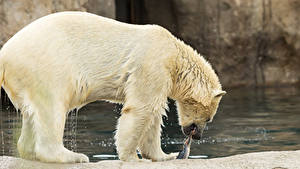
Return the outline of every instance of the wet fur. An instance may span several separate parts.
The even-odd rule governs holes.
[[[166,154],[162,151],[160,139],[161,134],[162,116],[167,108],[167,97],[177,100],[179,111],[179,120],[181,125],[187,125],[195,122],[202,123],[208,116],[212,118],[216,111],[220,98],[215,99],[215,94],[222,90],[218,78],[208,63],[193,49],[176,38],[163,28],[155,25],[145,25],[139,26],[122,23],[88,13],[78,12],[61,12],[44,17],[28,25],[11,38],[3,47],[0,52],[0,77],[2,86],[17,109],[21,110],[23,117],[22,131],[18,144],[18,150],[22,158],[51,162],[69,163],[74,162],[88,162],[88,158],[83,154],[72,152],[63,147],[63,134],[67,113],[74,108],[79,108],[91,102],[98,100],[105,100],[124,104],[121,117],[119,118],[115,138],[119,158],[124,161],[139,161],[136,153],[136,149],[140,150],[143,156],[154,161],[161,161],[175,159],[178,154]]]

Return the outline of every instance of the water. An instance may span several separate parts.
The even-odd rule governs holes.
[[[193,141],[191,149],[191,158],[209,158],[220,157],[243,153],[274,150],[300,150],[300,90],[296,88],[290,88],[256,89],[242,88],[240,89],[227,90],[227,94],[223,99],[217,114],[214,119],[213,123],[209,124],[204,132],[203,139],[199,141]],[[113,137],[117,120],[121,106],[116,105],[104,102],[94,102],[80,109],[77,117],[77,111],[70,112],[66,125],[64,143],[67,148],[74,151],[84,153],[88,155],[91,161],[96,161],[108,159],[117,159]],[[13,108],[5,105],[0,112],[0,155],[18,156],[16,145],[20,133],[21,121],[21,117],[15,112]],[[181,150],[184,138],[177,123],[177,116],[174,112],[174,106],[171,106],[171,112],[168,112],[168,119],[164,118],[165,124],[165,128],[163,128],[162,147],[165,152],[177,152]]]

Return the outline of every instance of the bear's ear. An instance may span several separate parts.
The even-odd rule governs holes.
[[[216,90],[214,93],[214,97],[217,98],[222,96],[226,94],[226,91],[220,90]]]
[[[220,90],[214,90],[216,91],[212,91],[214,92],[210,95],[202,98],[200,101],[203,105],[203,106],[207,106],[211,104],[212,100],[213,102],[215,98],[216,100],[217,98],[222,96],[226,94],[226,91]]]

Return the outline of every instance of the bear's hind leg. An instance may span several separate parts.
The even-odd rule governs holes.
[[[33,160],[35,159],[35,155],[34,148],[35,144],[34,143],[34,132],[33,128],[32,115],[26,112],[22,112],[22,127],[21,134],[18,141],[17,146],[19,154],[22,158]]]
[[[33,159],[45,162],[73,163],[78,162],[89,162],[88,158],[85,154],[75,153],[66,149],[63,145],[63,136],[64,128],[66,117],[66,109],[58,106],[60,104],[55,104],[55,106],[43,107],[43,108],[36,106],[38,104],[29,104],[28,109],[23,111],[23,123],[21,136],[18,142],[18,149],[22,158],[29,159]],[[36,107],[30,107],[34,105]],[[27,148],[29,144],[29,148]]]

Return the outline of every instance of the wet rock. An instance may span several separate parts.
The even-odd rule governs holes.
[[[115,18],[115,8],[114,1],[110,0],[41,0],[43,1],[35,0],[24,0],[20,1],[0,0],[0,47],[11,37],[18,31],[26,25],[39,18],[48,14],[61,11],[87,11],[93,13],[111,18]]]
[[[85,169],[108,169],[106,168],[115,169],[158,169],[162,168],[167,169],[181,168],[190,169],[230,169],[234,168],[245,169],[254,168],[258,169],[289,168],[300,168],[300,160],[299,162],[300,154],[300,150],[296,151],[267,152],[265,152],[244,154],[227,157],[211,159],[185,160],[177,160],[162,162],[123,162],[115,160],[115,161],[107,160],[109,161],[102,161],[95,163],[73,164],[58,164],[44,163],[33,161],[24,160],[19,158],[3,156],[0,157],[0,169],[7,169],[5,168],[14,169],[41,169],[39,168],[47,169],[72,169],[76,168]]]
[[[144,13],[140,12],[134,19],[142,24],[147,23],[153,23],[161,25],[165,27],[196,49],[210,61],[217,72],[220,76],[221,83],[227,87],[231,87],[244,85],[249,86],[273,86],[299,83],[300,77],[300,22],[299,18],[300,10],[300,1],[296,0],[282,1],[284,0],[253,0],[249,1],[237,0],[168,0],[161,1],[157,0],[144,0],[134,9],[143,9]],[[41,1],[35,0],[12,1],[6,0],[0,0],[0,47],[12,36],[24,26],[37,18],[53,12],[69,10],[74,10],[87,11],[108,17],[115,18],[115,5],[113,0],[45,0]],[[132,4],[138,0],[131,0]]]
[[[145,0],[146,16],[144,22],[156,23],[168,28],[173,33],[188,43],[195,48],[210,61],[220,76],[221,83],[229,87],[244,85],[249,86],[260,86],[294,84],[299,82],[300,78],[300,33],[299,29],[300,25],[300,21],[298,18],[300,14],[300,2],[296,0],[283,1],[281,0],[254,0],[250,1],[234,0],[191,0],[187,1],[183,0],[168,0],[170,3],[161,3],[161,1]]]

